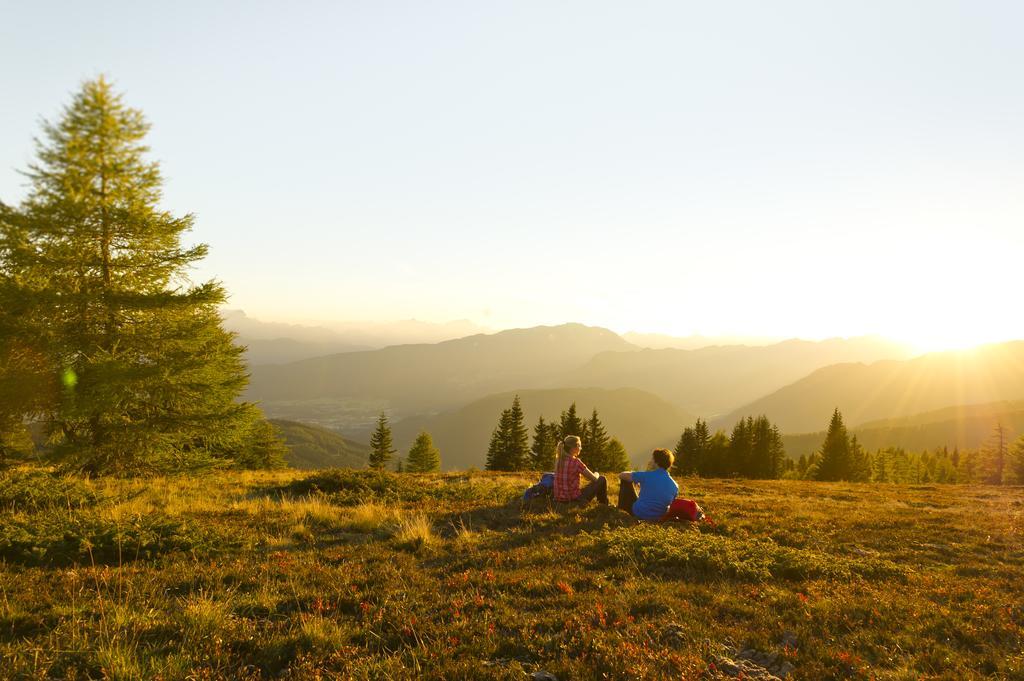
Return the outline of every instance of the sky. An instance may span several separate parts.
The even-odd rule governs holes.
[[[494,329],[576,321],[626,331],[818,338],[878,333],[933,349],[1024,337],[1020,271],[1024,232],[1024,60],[1024,3],[995,1],[723,2],[529,2],[18,2],[2,0],[0,30],[0,201],[20,201],[41,119],[55,119],[82,81],[104,74],[151,122],[150,146],[165,175],[164,207],[198,218],[189,240],[210,244],[210,254],[192,276],[220,279],[231,293],[230,306],[267,321],[466,319]]]

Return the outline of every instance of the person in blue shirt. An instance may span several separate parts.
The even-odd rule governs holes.
[[[665,516],[678,492],[678,486],[669,473],[674,459],[673,453],[667,449],[654,449],[652,456],[654,465],[652,470],[644,471],[627,471],[619,474],[620,484],[618,507],[638,518],[646,520],[658,520]],[[639,483],[640,491],[638,496],[635,487]]]

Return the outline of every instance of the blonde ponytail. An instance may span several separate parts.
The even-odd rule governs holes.
[[[569,457],[571,452],[581,447],[581,441],[579,437],[575,435],[568,435],[562,440],[558,442],[557,446],[556,461],[555,460],[556,469],[560,468],[564,460]]]

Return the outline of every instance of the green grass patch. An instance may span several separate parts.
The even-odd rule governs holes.
[[[66,565],[78,563],[114,565],[141,560],[150,560],[173,552],[183,552],[193,556],[207,556],[231,547],[235,543],[211,528],[157,514],[139,515],[116,520],[102,517],[93,511],[69,514],[45,513],[26,518],[9,518],[0,520],[0,557],[10,562],[25,565]]]
[[[822,579],[844,580],[856,577],[905,580],[908,570],[890,561],[876,557],[851,559],[824,552],[781,545],[768,538],[739,538],[700,532],[691,527],[682,532],[671,526],[645,524],[631,527],[604,530],[595,537],[598,548],[609,560],[622,565],[632,566],[641,571],[682,578],[707,578],[724,577],[760,581],[767,581],[776,578],[791,580]]]
[[[84,480],[71,476],[61,475],[42,470],[25,469],[15,469],[0,473],[0,508],[4,511],[31,511],[53,508],[79,509],[96,504],[99,495]]]

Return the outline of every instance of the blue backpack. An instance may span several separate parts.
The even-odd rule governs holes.
[[[550,472],[543,473],[539,482],[526,490],[523,495],[523,500],[526,501],[550,495],[553,489],[555,474]]]

